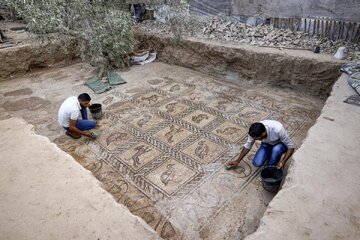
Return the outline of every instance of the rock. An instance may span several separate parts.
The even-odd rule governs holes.
[[[197,17],[198,24],[200,27],[195,32],[195,37],[206,39],[233,41],[241,43],[251,43],[252,45],[271,46],[275,46],[290,48],[313,49],[313,47],[319,45],[321,48],[322,52],[334,54],[339,46],[345,46],[350,52],[359,51],[359,47],[358,43],[348,43],[341,40],[334,42],[320,36],[316,37],[311,37],[308,33],[298,32],[293,32],[289,29],[277,29],[269,25],[259,25],[255,27],[249,26],[237,21],[231,21],[217,17]],[[145,21],[137,26],[144,27],[147,31],[156,32],[161,28],[163,33],[171,33],[169,25],[154,21]]]

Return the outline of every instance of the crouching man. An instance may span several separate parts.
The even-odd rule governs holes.
[[[86,93],[81,93],[78,97],[74,96],[67,98],[63,103],[60,108],[58,112],[58,121],[62,127],[66,130],[66,135],[67,135],[75,139],[81,138],[81,135],[88,137],[93,138],[92,132],[88,131],[96,127],[96,122],[93,120],[88,120],[87,113],[87,109],[90,105],[91,97]],[[78,119],[81,112],[82,119]]]
[[[277,121],[271,120],[265,120],[251,124],[248,134],[248,139],[242,150],[238,159],[229,163],[229,167],[235,168],[248,153],[254,144],[255,140],[261,140],[261,145],[253,158],[252,162],[255,167],[261,167],[268,159],[268,166],[276,166],[279,168],[284,168],[286,161],[292,156],[295,147],[292,141],[281,123]],[[283,154],[285,156],[280,160],[280,159]]]

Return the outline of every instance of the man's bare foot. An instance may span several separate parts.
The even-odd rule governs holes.
[[[68,131],[67,130],[66,135],[74,139],[78,139],[82,136],[80,135],[70,131]]]

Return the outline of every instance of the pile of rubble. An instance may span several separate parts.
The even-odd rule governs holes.
[[[347,46],[349,51],[359,51],[360,44],[356,43],[347,43],[342,40],[336,41],[332,41],[327,38],[319,36],[314,36],[310,37],[308,33],[300,32],[294,32],[289,29],[278,29],[268,25],[260,25],[255,27],[247,26],[241,22],[226,21],[218,18],[214,18],[204,26],[202,34],[200,36],[210,39],[227,40],[243,43],[247,43],[252,45],[281,47],[285,48],[306,49],[313,50],[315,46],[320,46],[323,52],[335,53],[339,46]]]
[[[194,35],[199,38],[230,41],[242,43],[246,43],[251,45],[277,47],[279,48],[304,49],[313,50],[316,46],[320,46],[321,52],[331,53],[331,54],[335,53],[339,46],[346,46],[347,52],[356,52],[360,51],[360,44],[355,42],[346,42],[342,40],[336,41],[332,41],[327,38],[319,36],[310,37],[307,33],[301,32],[294,32],[288,29],[278,29],[268,25],[261,25],[254,27],[246,25],[244,23],[217,18],[201,19],[195,28]],[[171,34],[171,29],[166,24],[155,21],[145,21],[138,27],[145,28],[149,31],[160,34]]]

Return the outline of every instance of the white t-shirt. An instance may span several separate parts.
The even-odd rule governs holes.
[[[264,124],[265,127],[267,132],[267,138],[260,141],[263,143],[266,143],[271,145],[275,145],[281,142],[289,149],[294,148],[296,147],[288,135],[285,129],[281,123],[277,121],[273,120],[263,120],[265,121],[260,121],[260,123]],[[247,149],[251,149],[254,143],[254,139],[249,135],[247,141],[244,146]]]
[[[75,96],[73,96],[66,99],[61,106],[58,112],[58,121],[61,126],[65,127],[69,127],[70,125],[70,120],[77,120],[80,114],[80,111],[81,107],[77,97]]]

